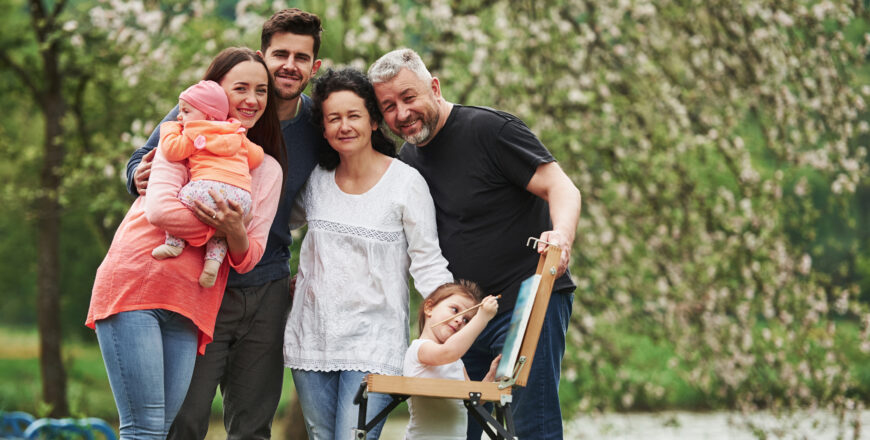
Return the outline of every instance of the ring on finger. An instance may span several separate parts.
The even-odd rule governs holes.
[[[212,218],[212,219],[216,219],[216,213],[213,213]]]

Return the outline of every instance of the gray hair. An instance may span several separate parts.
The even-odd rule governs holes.
[[[401,48],[390,52],[384,55],[371,65],[368,71],[368,76],[371,82],[375,84],[382,83],[392,80],[404,68],[412,72],[420,79],[424,81],[430,81],[432,77],[419,55],[413,49]]]

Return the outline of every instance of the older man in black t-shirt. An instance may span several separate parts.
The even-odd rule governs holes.
[[[524,246],[528,236],[536,236],[563,248],[559,270],[527,385],[515,393],[513,406],[517,433],[520,438],[562,438],[562,424],[558,398],[558,386],[566,333],[572,305],[574,285],[567,270],[581,207],[580,193],[539,140],[521,120],[509,114],[488,108],[464,106],[447,102],[441,95],[439,80],[431,76],[418,55],[410,49],[400,49],[384,55],[370,67],[369,71],[385,121],[390,129],[406,141],[400,152],[400,158],[418,170],[428,183],[435,204],[440,246],[454,277],[475,280],[489,294],[503,294],[498,315],[492,319],[463,359],[470,377],[478,381],[486,374],[493,358],[501,352],[520,282],[535,272],[538,257]],[[469,426],[469,438],[480,438],[480,428],[472,422]]]

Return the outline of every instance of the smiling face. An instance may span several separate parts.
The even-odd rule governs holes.
[[[265,110],[268,96],[268,74],[262,64],[254,61],[245,61],[235,65],[232,69],[227,72],[219,83],[227,93],[229,104],[229,117],[238,119],[243,127],[249,129],[254,126]]]
[[[425,309],[426,323],[421,337],[427,338],[442,343],[465,326],[471,319],[474,315],[474,311],[453,318],[444,324],[436,326],[434,325],[454,315],[475,305],[474,299],[464,294],[456,293],[446,298],[434,305],[427,304]]]
[[[311,78],[317,71],[322,62],[314,59],[314,38],[309,35],[294,34],[289,32],[280,32],[273,35],[269,46],[262,55],[274,80],[276,94],[279,99],[290,100],[297,98],[305,88]]]
[[[354,154],[367,149],[372,149],[371,136],[373,131],[377,129],[377,123],[373,122],[366,108],[364,99],[352,91],[342,90],[331,93],[321,104],[323,116],[324,136],[332,148],[338,152],[341,157]]]
[[[398,74],[389,81],[374,84],[379,106],[383,114],[385,122],[392,131],[410,144],[419,145],[424,145],[430,141],[437,132],[439,120],[441,115],[437,98],[440,97],[440,87],[437,79],[433,78],[429,81],[425,81],[408,69],[401,69]]]

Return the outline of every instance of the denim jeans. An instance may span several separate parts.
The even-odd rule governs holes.
[[[160,309],[121,312],[95,323],[96,333],[119,415],[120,423],[120,436],[122,440],[145,439],[165,439],[170,426],[185,396],[192,373],[198,346],[198,330],[189,319],[177,313]]]
[[[565,338],[573,304],[573,290],[565,290],[558,292],[552,292],[526,386],[513,388],[513,400],[511,404],[517,436],[522,439],[563,439],[562,422],[558,394],[562,358],[565,350]],[[501,313],[491,320],[462,359],[471,380],[479,380],[485,376],[489,369],[492,359],[501,352],[510,323],[512,313]],[[468,438],[481,439],[482,429],[473,418],[469,417]]]
[[[322,372],[292,369],[292,375],[305,421],[308,434],[310,440],[347,440],[352,438],[352,429],[357,428],[359,406],[354,404],[353,400],[367,372],[355,371],[340,371]],[[392,401],[391,397],[385,394],[369,393],[367,405],[367,421],[376,415]],[[367,434],[367,440],[378,439],[384,424],[385,418]]]
[[[206,348],[205,354],[197,357],[188,392],[169,432],[168,440],[203,440],[208,433],[211,410],[216,390],[219,385],[223,401],[224,426],[229,440],[261,440],[271,438],[271,425],[281,396],[284,370],[282,349],[284,325],[289,307],[289,276],[259,286],[226,289],[216,320],[213,340]]]

